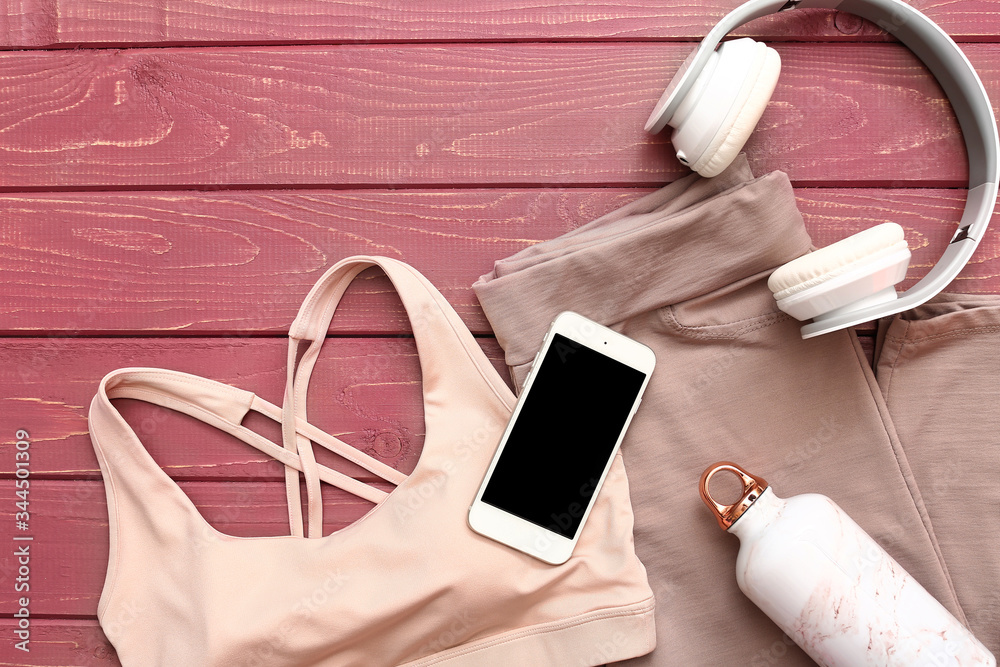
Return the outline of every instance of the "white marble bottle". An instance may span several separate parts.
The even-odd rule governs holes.
[[[709,467],[701,477],[700,489],[702,498],[716,516],[721,527],[741,539],[736,571],[739,588],[815,661],[826,667],[947,667],[996,666],[994,656],[952,615],[826,495],[808,494],[779,499],[763,480],[732,463],[721,462]],[[716,503],[707,489],[712,476],[719,471],[734,472],[743,482],[742,498],[731,506]]]

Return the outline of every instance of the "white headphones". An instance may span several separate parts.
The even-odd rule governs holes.
[[[653,110],[645,128],[655,134],[668,125],[674,128],[672,139],[679,160],[706,178],[722,172],[739,153],[763,112],[776,85],[781,63],[776,50],[748,38],[736,39],[716,47],[728,32],[760,16],[801,8],[835,8],[869,19],[895,36],[921,59],[938,81],[953,106],[964,136],[969,159],[969,193],[959,227],[942,257],[922,280],[898,296],[894,286],[905,277],[910,255],[901,227],[895,223],[882,224],[806,255],[778,268],[767,281],[781,310],[800,320],[814,319],[800,329],[804,339],[914,308],[946,288],[968,261],[987,228],[996,200],[1000,173],[997,125],[987,93],[971,64],[952,39],[925,15],[899,0],[751,0],[723,17],[682,65]]]

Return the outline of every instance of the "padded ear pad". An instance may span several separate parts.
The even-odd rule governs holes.
[[[867,298],[878,292],[892,292],[880,298],[896,298],[890,288],[904,278],[910,255],[902,228],[897,223],[884,223],[798,258],[777,269],[768,279],[768,286],[772,291],[780,309],[800,319],[806,319]]]
[[[802,256],[778,268],[769,278],[768,285],[777,300],[785,298],[843,273],[866,261],[878,258],[900,249],[907,248],[902,227],[895,223],[884,223]]]
[[[761,43],[749,40],[754,47],[748,58],[750,66],[745,74],[722,124],[716,128],[707,149],[690,167],[704,177],[716,176],[728,167],[742,149],[764,111],[776,85],[780,71],[780,57],[775,50]],[[732,63],[726,56],[727,47],[735,43],[727,42],[720,46],[720,60],[715,76],[725,76],[724,68],[736,66],[746,68],[746,63]],[[724,100],[703,100],[704,103],[724,103]]]

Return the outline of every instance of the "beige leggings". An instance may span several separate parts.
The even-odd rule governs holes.
[[[712,180],[691,175],[559,238],[532,246],[498,264],[474,286],[519,387],[551,320],[560,310],[573,309],[651,346],[659,363],[622,448],[635,512],[636,551],[646,567],[657,603],[657,650],[633,663],[655,665],[813,665],[738,589],[734,576],[738,540],[720,529],[696,493],[700,472],[718,460],[733,460],[766,479],[780,497],[815,491],[832,497],[987,646],[1000,654],[1000,298],[949,296],[881,323],[873,372],[853,332],[842,331],[802,341],[798,323],[776,309],[765,280],[774,267],[808,251],[810,244],[786,176],[779,171],[754,180],[743,159]]]

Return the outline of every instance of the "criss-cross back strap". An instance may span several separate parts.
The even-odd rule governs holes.
[[[344,259],[328,270],[309,292],[290,328],[286,387],[283,408],[283,445],[301,459],[307,495],[309,537],[320,537],[322,533],[322,502],[320,494],[320,477],[308,434],[300,434],[294,425],[306,420],[306,403],[309,381],[335,311],[347,287],[361,271],[373,266],[381,267],[396,289],[409,317],[421,364],[426,432],[430,434],[432,421],[444,417],[448,410],[447,399],[478,383],[487,385],[503,404],[513,406],[513,396],[489,362],[465,325],[441,294],[426,278],[407,264],[391,258],[371,256],[356,256]],[[286,467],[286,490],[292,534],[301,535],[303,531],[298,471]],[[301,341],[310,343],[302,356],[298,356]],[[430,395],[437,397],[434,401],[427,401]],[[423,446],[428,448],[429,436]]]
[[[125,398],[137,399],[185,413],[233,435],[283,463],[287,467],[300,471],[304,468],[298,456],[241,424],[249,410],[258,412],[276,421],[281,421],[282,409],[246,390],[178,371],[152,368],[123,368],[112,372],[102,380],[95,401],[95,407],[116,420],[121,427],[128,429],[127,425],[110,403],[110,399]],[[406,477],[396,470],[331,436],[303,420],[295,420],[295,431],[361,466],[390,483],[399,484]],[[325,466],[317,465],[317,474],[321,480],[372,502],[380,502],[387,496],[385,492]],[[150,467],[159,468],[149,459]]]

